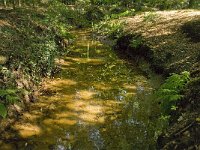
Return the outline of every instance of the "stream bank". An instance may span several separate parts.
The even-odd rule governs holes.
[[[200,99],[200,72],[199,68],[200,44],[199,37],[200,25],[200,11],[196,10],[175,10],[171,11],[167,11],[145,12],[132,17],[125,17],[119,21],[124,22],[124,34],[116,39],[116,43],[114,47],[117,51],[123,54],[125,53],[130,59],[138,60],[139,64],[141,59],[146,59],[150,67],[151,68],[167,77],[173,73],[180,73],[184,71],[189,71],[191,75],[191,81],[182,92],[181,94],[185,96],[177,103],[177,110],[172,112],[167,131],[164,131],[162,135],[158,138],[158,149],[200,149],[200,143],[199,139],[200,135],[200,125],[199,121],[200,115],[200,107],[199,103]],[[150,71],[147,68],[145,72]]]

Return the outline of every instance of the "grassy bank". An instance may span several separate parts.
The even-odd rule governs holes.
[[[0,131],[3,131],[12,122],[21,114],[22,110],[27,109],[30,102],[35,102],[39,93],[40,84],[44,78],[51,77],[59,70],[55,63],[55,59],[67,51],[67,47],[71,42],[73,37],[69,34],[68,30],[72,28],[74,22],[69,22],[67,14],[76,13],[72,10],[67,8],[61,4],[55,3],[56,4],[44,6],[46,7],[39,6],[32,8],[28,6],[24,6],[20,8],[12,9],[8,8],[0,10],[0,42],[1,46],[0,51],[0,117],[1,115],[0,121],[1,127]]]

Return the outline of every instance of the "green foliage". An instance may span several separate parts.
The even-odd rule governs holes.
[[[1,115],[4,119],[7,115],[7,109],[6,107],[11,104],[13,104],[20,100],[19,96],[18,95],[18,90],[14,89],[1,89],[0,92],[0,117]]]
[[[114,14],[112,13],[111,15],[107,16],[107,18],[112,19],[117,19],[121,17],[124,17],[131,16],[135,15],[135,9],[129,9],[131,10],[122,11],[124,12]]]
[[[69,39],[72,37],[69,33],[68,30],[70,27],[67,20],[68,13],[72,11],[68,9],[65,5],[59,2],[52,2],[52,5],[46,5],[45,10],[32,9],[24,7],[13,10],[8,10],[2,11],[2,19],[8,20],[14,27],[8,26],[3,26],[1,29],[1,34],[4,40],[0,42],[3,47],[3,51],[0,51],[0,55],[4,56],[7,58],[6,62],[2,65],[0,65],[0,115],[5,118],[6,114],[6,107],[19,101],[19,96],[21,92],[18,92],[18,82],[29,82],[24,85],[20,85],[20,89],[21,88],[32,91],[31,87],[39,83],[42,77],[51,76],[54,72],[56,67],[55,62],[55,58],[59,56],[63,51],[57,47],[58,42],[56,38],[57,35],[64,39]],[[19,80],[19,76],[23,77]]]
[[[57,32],[58,36],[63,37],[61,38],[68,39],[73,38],[73,37],[68,31],[66,26],[57,26]]]
[[[151,7],[155,7],[161,10],[172,9],[177,9],[186,8],[190,6],[190,2],[193,0],[148,0],[147,2]]]
[[[146,13],[143,20],[145,22],[155,22],[156,20],[156,18],[157,20],[159,16],[157,16],[159,15],[153,12],[148,12],[150,13]]]
[[[123,27],[124,23],[120,22],[113,21],[115,22],[109,21],[103,21],[98,24],[94,26],[94,30],[99,34],[105,36],[106,36],[112,39],[116,39],[120,37],[122,35],[123,31]]]
[[[104,13],[103,12],[99,7],[91,5],[91,6],[87,8],[85,13],[86,17],[87,20],[91,22],[97,22],[102,20],[104,16]]]
[[[127,10],[128,9],[126,9],[123,7],[121,7],[117,5],[112,5],[112,6],[109,11],[110,14],[118,14],[122,13]]]
[[[161,108],[163,112],[164,115],[168,115],[172,110],[176,110],[177,108],[176,103],[184,96],[180,94],[182,93],[181,92],[184,88],[187,83],[188,83],[190,74],[186,71],[185,71],[180,74],[181,75],[177,74],[173,74],[169,77],[168,77],[163,85],[161,85],[160,89],[156,92],[158,100],[161,102]]]
[[[4,89],[6,90],[2,89],[4,90],[0,90],[0,99],[4,101],[2,102],[7,105],[16,103],[16,102],[20,100],[18,94],[17,95],[18,91],[15,89]]]
[[[5,105],[0,103],[0,116],[4,118],[7,116],[7,110],[5,106]]]
[[[136,49],[142,45],[143,41],[142,37],[140,36],[135,36],[131,42],[130,45],[131,47]]]

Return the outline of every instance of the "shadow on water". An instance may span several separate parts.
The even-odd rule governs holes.
[[[49,150],[65,150],[70,149],[78,150],[120,149],[128,150],[131,149],[154,149],[155,146],[154,137],[156,129],[156,121],[149,119],[152,115],[156,115],[157,109],[152,100],[152,92],[154,88],[138,68],[131,65],[127,62],[118,58],[110,48],[98,42],[91,39],[89,31],[74,31],[78,36],[76,44],[72,46],[68,54],[61,59],[57,61],[58,65],[62,68],[62,72],[58,76],[51,80],[47,81],[44,85],[44,91],[48,91],[40,96],[38,102],[31,105],[29,111],[23,113],[19,120],[10,128],[10,131],[4,133],[5,142],[1,142],[0,149]]]

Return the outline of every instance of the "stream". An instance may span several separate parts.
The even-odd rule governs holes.
[[[24,112],[20,119],[13,124],[6,135],[11,140],[0,143],[0,149],[4,150],[8,149],[15,150],[142,150],[155,149],[156,138],[159,126],[158,119],[159,109],[153,98],[153,92],[160,82],[155,74],[152,78],[148,78],[137,65],[119,58],[115,52],[108,46],[102,44],[91,37],[90,31],[85,30],[79,31],[72,32],[77,36],[75,44],[69,48],[67,54],[57,61],[62,70],[55,78],[47,80],[43,86],[44,89],[37,102],[30,105],[28,111]]]

